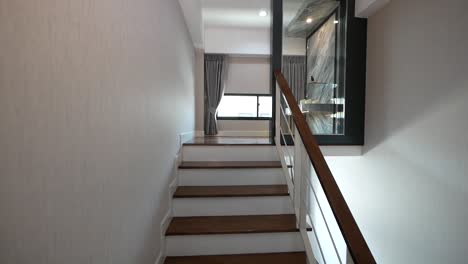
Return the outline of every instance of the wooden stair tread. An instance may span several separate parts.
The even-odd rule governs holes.
[[[212,216],[190,217],[174,217],[171,222],[166,232],[167,236],[176,235],[196,235],[219,234],[232,234],[255,233],[295,232],[299,230],[296,227],[296,219],[294,214],[284,214],[282,215],[263,215],[241,216]]]
[[[204,256],[171,257],[167,257],[164,264],[259,264],[263,263],[276,264],[307,264],[307,258],[305,252],[286,252],[284,253],[276,253],[254,254],[232,255]]]
[[[272,140],[267,137],[197,137],[188,141],[183,144],[185,146],[272,146]]]
[[[183,161],[179,167],[181,169],[208,169],[231,168],[235,169],[240,168],[282,168],[280,161]]]
[[[248,197],[271,196],[288,196],[288,185],[248,185],[246,186],[179,186],[174,194],[174,198],[190,198],[213,197]]]

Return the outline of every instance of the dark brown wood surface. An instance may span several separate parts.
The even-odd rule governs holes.
[[[271,146],[272,142],[270,138],[266,137],[228,137],[206,136],[204,137],[196,137],[184,143],[184,145],[188,146],[192,145],[211,146],[267,146]]]
[[[247,186],[179,186],[174,194],[174,198],[186,198],[209,197],[246,197],[269,196],[288,196],[288,185],[249,185]]]
[[[306,256],[305,252],[286,252],[284,253],[277,253],[255,254],[231,255],[205,256],[198,256],[176,257],[167,257],[164,263],[167,264],[307,264]]]
[[[212,216],[190,217],[176,217],[172,219],[166,233],[167,236],[180,235],[196,235],[219,234],[232,234],[255,233],[294,232],[299,231],[296,227],[296,218],[294,214],[284,214],[282,215],[262,215],[240,216]]]
[[[280,71],[275,71],[275,75],[277,82],[289,105],[298,131],[300,135],[307,153],[312,163],[325,194],[342,233],[348,247],[348,249],[353,259],[355,264],[367,264],[376,263],[374,258],[349,208],[326,162],[317,142],[310,129],[308,124],[301,111],[286,80]]]
[[[181,169],[209,169],[230,168],[234,169],[243,168],[282,168],[281,161],[185,161],[178,167]]]

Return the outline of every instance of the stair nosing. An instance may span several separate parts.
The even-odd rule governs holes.
[[[194,258],[199,260],[202,259],[206,260],[210,258],[238,258],[261,257],[266,257],[271,256],[269,257],[286,256],[291,257],[291,255],[302,255],[304,262],[304,264],[307,263],[307,255],[306,251],[287,251],[285,252],[278,252],[256,253],[234,254],[205,255],[200,255],[178,256],[167,256],[164,261],[164,263],[172,261],[183,260],[185,259],[186,261],[190,259],[193,260]],[[238,263],[237,261],[232,263]],[[217,261],[212,263],[218,263]]]
[[[173,196],[173,198],[179,199],[200,198],[232,198],[255,197],[285,197],[290,196],[288,190],[287,185],[280,184],[278,185],[250,185],[228,186],[179,186]],[[220,188],[234,188],[234,189],[250,188],[255,189],[253,188],[278,187],[282,187],[286,189],[284,191],[274,192],[269,193],[267,192],[261,193],[263,192],[254,193],[252,189],[252,193],[241,193],[235,194],[234,192],[217,194],[215,193],[209,194],[201,192],[196,194],[179,194],[177,193],[180,188],[198,188],[196,187],[203,188],[213,189]]]
[[[177,167],[180,169],[251,169],[262,168],[267,169],[265,168],[277,169],[282,168],[281,161],[184,161]]]
[[[246,234],[253,234],[276,233],[292,233],[301,231],[295,226],[291,228],[276,228],[254,229],[248,229],[230,230],[212,231],[208,230],[192,231],[170,231],[170,228],[176,218],[179,220],[184,219],[218,218],[240,217],[244,218],[253,217],[270,217],[274,216],[278,217],[283,216],[296,216],[293,214],[276,214],[272,215],[242,215],[220,216],[201,216],[179,217],[173,217],[165,234],[167,236],[184,236],[207,235],[223,235]]]
[[[264,146],[270,147],[275,146],[274,144],[266,143],[256,143],[258,144],[252,143],[220,143],[184,143],[183,146],[255,146],[266,147]]]

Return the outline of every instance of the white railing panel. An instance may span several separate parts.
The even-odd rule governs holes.
[[[310,194],[308,197],[310,206],[308,209],[311,220],[316,224],[318,232],[318,236],[323,242],[325,248],[324,253],[325,257],[330,260],[329,263],[335,263],[344,264],[346,259],[347,251],[347,246],[332,211],[321,185],[312,167],[310,176],[307,181],[308,189]]]
[[[310,263],[331,264],[349,264],[349,256],[345,242],[316,174],[306,151],[304,145],[296,127],[289,123],[287,112],[278,99],[276,111],[277,115],[276,136],[276,142],[277,148],[281,157],[284,172],[287,177],[289,189],[292,197],[297,220],[297,225],[300,230],[305,243],[305,247]],[[288,147],[285,135],[291,135],[294,145]],[[277,94],[277,99],[281,98],[282,94]],[[280,144],[282,140],[284,145]],[[292,165],[292,168],[287,167]]]

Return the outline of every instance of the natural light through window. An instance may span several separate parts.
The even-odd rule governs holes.
[[[272,97],[270,96],[259,96],[259,100],[258,115],[260,117],[266,117],[271,118],[272,116]]]
[[[247,94],[235,95],[225,94],[222,99],[218,108],[218,118],[221,119],[225,118],[228,119],[268,119],[272,117],[272,97],[263,95],[251,95]]]

